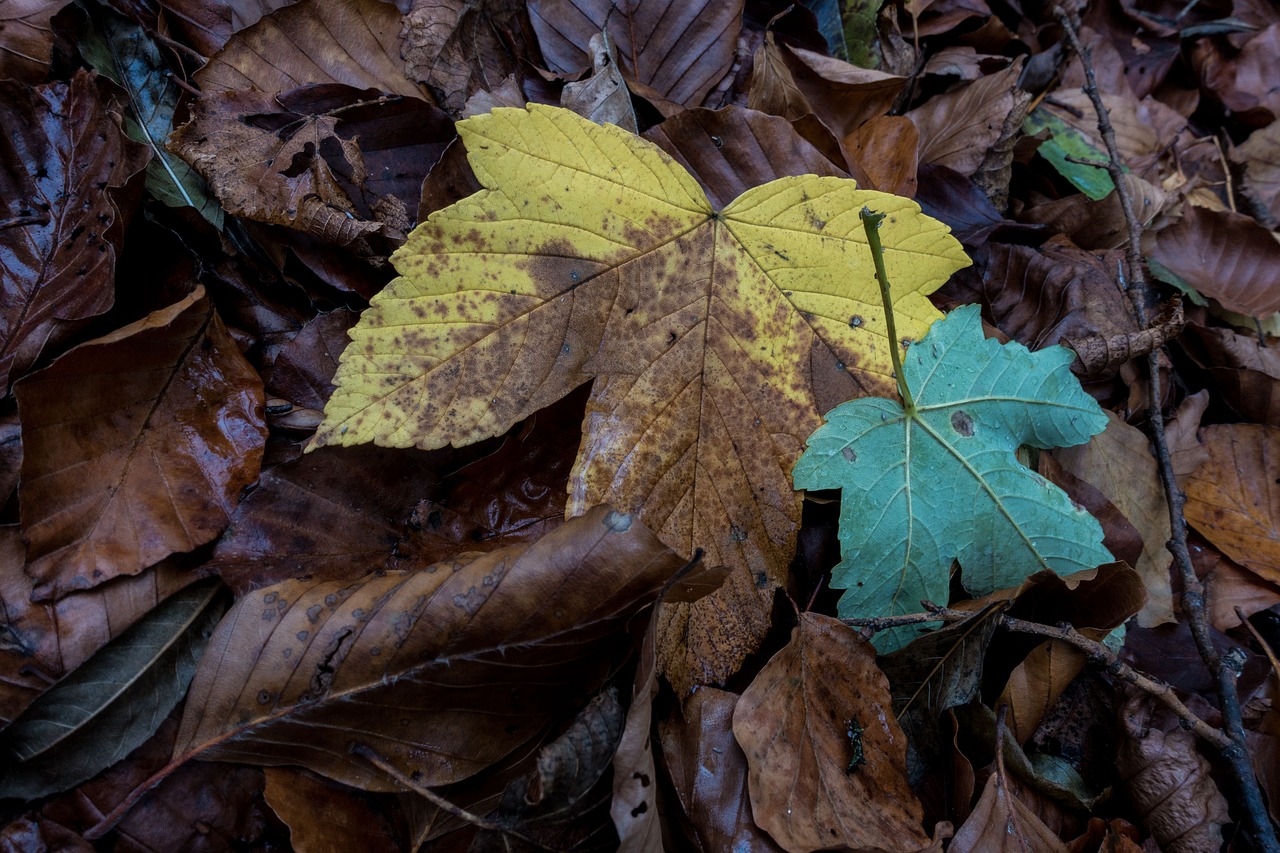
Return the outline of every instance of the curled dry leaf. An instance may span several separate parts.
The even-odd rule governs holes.
[[[1164,708],[1156,709],[1153,699],[1135,690],[1117,711],[1124,734],[1116,759],[1117,768],[1130,798],[1144,824],[1166,853],[1193,853],[1220,849],[1223,843],[1222,826],[1230,820],[1227,802],[1211,777],[1209,764],[1196,750],[1195,735],[1184,728]]]
[[[56,598],[124,574],[135,574],[172,553],[190,550],[217,537],[228,524],[242,490],[257,479],[266,436],[261,379],[242,356],[205,295],[202,285],[189,297],[106,336],[79,346],[50,366],[18,383],[16,390],[25,443],[21,488],[23,533],[28,543],[28,574],[36,580],[36,599]]]
[[[853,630],[832,618],[804,612],[789,644],[766,664],[737,703],[733,718],[733,731],[748,760],[751,806],[756,822],[790,853],[840,846],[909,850],[926,848],[931,841],[922,829],[923,809],[906,781],[906,738],[893,716],[887,680],[875,665],[875,650]]]
[[[1148,440],[1141,431],[1109,412],[1107,428],[1086,444],[1054,451],[1054,456],[1065,470],[1100,490],[1127,518],[1139,530],[1143,543],[1142,554],[1134,566],[1141,577],[1147,593],[1147,602],[1138,615],[1139,625],[1150,627],[1174,620],[1170,572],[1171,556],[1166,546],[1171,534],[1167,502]]]
[[[593,67],[591,76],[585,80],[567,83],[562,92],[561,105],[595,122],[614,124],[633,133],[638,133],[637,121],[631,101],[629,91],[618,67],[618,57],[606,30],[593,36],[590,43]]]
[[[978,80],[954,92],[935,96],[907,114],[920,131],[919,162],[945,166],[965,175],[972,175],[984,166],[992,150],[1002,150],[1018,131],[1021,119],[1012,127],[1007,126],[1010,116],[1026,112],[1027,96],[1016,86],[1023,62],[1015,61],[1009,68]],[[998,170],[997,163],[989,168]]]
[[[1280,245],[1270,232],[1249,217],[1227,211],[1215,211],[1187,204],[1182,218],[1177,224],[1161,230],[1152,239],[1148,255],[1180,277],[1203,295],[1213,298],[1228,310],[1251,316],[1266,316],[1280,311]]]
[[[591,38],[606,29],[617,51],[623,75],[666,100],[688,107],[718,107],[720,103],[707,103],[708,97],[732,70],[743,13],[743,0],[664,0],[616,2],[612,0],[532,0],[528,5],[530,18],[548,68],[559,75],[573,75],[592,66]]]
[[[1201,433],[1210,459],[1185,480],[1186,501],[1185,512],[1188,523],[1233,560],[1273,583],[1280,583],[1280,490],[1275,487],[1280,478],[1280,428],[1251,424],[1219,424],[1205,428]]]
[[[1280,120],[1255,131],[1240,145],[1231,152],[1232,160],[1244,166],[1245,173],[1242,183],[1242,189],[1266,209],[1274,219],[1280,220]]]
[[[783,45],[779,50],[786,62],[796,86],[826,127],[839,139],[843,139],[871,118],[887,114],[907,82],[907,78],[879,71],[858,67],[834,58],[802,48]]]
[[[748,84],[748,98],[747,105],[750,109],[768,113],[793,121],[814,111],[797,86],[780,47],[777,43],[773,31],[767,31],[763,42],[754,54],[751,79]]]
[[[372,790],[396,790],[396,785],[348,750],[361,742],[426,787],[466,779],[541,735],[547,725],[593,695],[631,647],[624,627],[639,609],[651,603],[682,561],[632,517],[599,506],[527,547],[519,546],[418,570],[377,573],[354,583],[296,580],[247,594],[223,620],[210,643],[190,692],[174,755],[179,762],[192,757],[269,765],[298,764],[341,782]]]
[[[149,153],[147,147],[130,141],[117,126],[96,75],[79,70],[69,82],[33,88],[13,81],[0,81],[0,123],[13,138],[0,155],[0,218],[16,221],[0,231],[0,251],[5,259],[0,289],[0,395],[37,360],[43,348],[66,337],[69,322],[97,316],[113,304],[116,253],[120,237],[122,186],[145,166]]]
[[[523,47],[525,24],[524,4],[510,0],[414,0],[404,16],[400,36],[406,76],[427,85],[443,109],[456,116],[461,112],[467,99],[474,94],[497,89],[507,77],[520,70],[519,63],[523,56],[512,54],[512,46],[518,55]]]
[[[0,732],[0,753],[7,757],[7,769],[0,783],[0,798],[15,797],[30,800],[77,785],[120,760],[149,738],[186,692],[202,650],[225,607],[220,591],[225,589],[217,579],[208,579],[191,585],[169,597],[48,690]]]
[[[280,8],[230,38],[225,47],[195,74],[195,82],[205,96],[226,91],[255,89],[268,95],[315,83],[340,83],[360,90],[371,89],[412,98],[428,99],[427,91],[406,77],[400,55],[401,16],[395,5],[377,0],[353,0],[337,3],[320,0],[305,0]]]
[[[753,820],[748,787],[748,762],[733,733],[733,713],[739,698],[737,694],[710,687],[703,687],[686,698],[680,707],[659,723],[663,764],[693,835],[693,842],[700,853],[716,853],[727,850],[749,853],[780,853],[783,849]]]

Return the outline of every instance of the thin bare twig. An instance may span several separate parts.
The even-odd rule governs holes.
[[[1153,442],[1161,479],[1168,501],[1172,535],[1167,546],[1173,557],[1183,585],[1182,608],[1186,614],[1198,651],[1217,684],[1225,733],[1231,743],[1220,751],[1230,767],[1238,787],[1247,830],[1257,848],[1268,853],[1280,853],[1280,844],[1268,815],[1248,754],[1236,685],[1237,671],[1222,660],[1210,635],[1204,604],[1203,587],[1194,571],[1186,541],[1186,524],[1183,510],[1185,499],[1175,480],[1166,436],[1160,397],[1159,352],[1154,350],[1147,358],[1149,415]],[[1126,254],[1132,296],[1130,300],[1140,327],[1147,327],[1147,284],[1142,264],[1140,243],[1142,230],[1134,210],[1132,199],[1123,180],[1123,162],[1116,143],[1115,132],[1100,93],[1088,51],[1080,43],[1076,27],[1063,9],[1055,6],[1054,11],[1071,46],[1080,57],[1086,80],[1084,91],[1091,101],[1097,114],[1097,125],[1109,155],[1107,167],[1124,214],[1129,236]]]
[[[1083,652],[1090,662],[1103,668],[1114,677],[1147,693],[1170,709],[1178,718],[1181,724],[1207,742],[1223,750],[1232,746],[1232,742],[1224,732],[1206,722],[1193,712],[1179,699],[1171,686],[1134,669],[1103,644],[1085,636],[1069,624],[1047,625],[1020,619],[1003,614],[993,614],[999,628],[1013,632],[1039,636],[1064,642]],[[935,621],[958,622],[974,617],[976,612],[930,607],[929,612],[889,617],[841,620],[846,624],[862,627],[874,632],[894,627]]]
[[[517,831],[484,817],[473,813],[449,801],[430,789],[419,784],[398,769],[370,747],[362,743],[354,743],[351,748],[351,752],[367,761],[405,788],[422,797],[442,810],[481,829],[499,833],[518,839],[538,849],[552,853],[565,853],[557,848],[550,847]]]

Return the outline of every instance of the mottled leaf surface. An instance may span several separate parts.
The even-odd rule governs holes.
[[[1014,585],[1041,568],[1067,574],[1110,561],[1099,524],[1058,489],[1020,465],[1014,453],[1021,444],[1045,448],[1083,443],[1106,427],[1106,416],[1067,369],[1074,355],[1061,347],[1030,353],[1021,344],[984,340],[976,305],[955,310],[908,352],[903,373],[915,399],[916,410],[905,414],[899,402],[878,398],[851,401],[834,409],[814,436],[794,471],[797,488],[841,488],[842,561],[833,571],[832,587],[847,589],[838,606],[844,617],[886,616],[920,611],[920,600],[947,601],[952,559],[960,561],[965,588],[975,596]],[[878,646],[887,652],[904,644],[915,631],[896,629],[877,635]]]
[[[473,169],[487,189],[430,217],[393,258],[402,275],[377,296],[352,332],[315,445],[361,443],[432,448],[490,437],[596,376],[570,490],[569,514],[601,501],[640,515],[668,544],[685,555],[702,546],[709,562],[731,564],[738,572],[725,587],[738,598],[724,612],[719,636],[698,638],[697,660],[676,677],[681,682],[727,677],[764,634],[768,605],[791,557],[800,508],[788,475],[804,436],[817,426],[820,408],[814,388],[829,376],[844,384],[844,398],[891,388],[879,293],[857,211],[868,203],[888,213],[884,238],[902,334],[917,337],[938,314],[924,297],[967,260],[941,224],[922,216],[911,201],[865,190],[841,178],[787,177],[750,190],[717,211],[689,173],[656,147],[615,127],[596,125],[566,110],[531,105],[527,110],[506,109],[458,123]]]

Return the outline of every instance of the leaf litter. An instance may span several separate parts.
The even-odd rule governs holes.
[[[201,668],[248,666],[243,679],[199,675],[176,719],[143,702],[104,735],[82,724],[88,782],[62,776],[0,831],[7,849],[86,849],[104,833],[145,850],[185,849],[216,836],[232,846],[316,850],[322,801],[385,848],[820,849],[844,831],[853,847],[985,849],[1018,836],[1035,849],[1204,849],[1257,832],[1265,801],[1232,800],[1242,770],[1201,758],[1219,747],[1213,683],[1193,645],[1181,583],[1169,583],[1167,501],[1150,455],[1153,412],[1180,412],[1168,435],[1217,649],[1244,664],[1237,687],[1264,797],[1280,799],[1263,757],[1280,731],[1266,679],[1277,638],[1273,494],[1277,102],[1265,79],[1279,24],[1260,4],[1076,4],[1075,32],[1088,48],[1126,172],[1100,181],[1107,146],[1082,86],[1086,70],[1051,13],[969,2],[854,4],[594,2],[196,4],[172,1],[114,12],[21,3],[0,30],[6,141],[1,147],[0,457],[0,740],[86,682],[125,639],[222,574],[238,600]],[[1052,479],[1099,521],[1040,486],[1009,518],[1057,504],[1085,526],[1067,534],[1076,574],[1031,576],[1040,560],[974,555],[1001,542],[980,512],[941,536],[927,591],[911,588],[897,608],[856,606],[859,580],[898,584],[914,570],[882,572],[853,544],[885,523],[835,491],[795,492],[791,469],[821,422],[895,396],[891,347],[913,364],[928,337],[965,318],[977,352],[1011,339],[1071,368],[1107,415],[1105,433],[1067,450],[1008,437],[1000,452],[1025,484]],[[443,654],[428,743],[407,751],[394,713],[362,713],[364,699],[404,706],[429,653],[398,663],[354,655],[370,612],[405,612],[424,642],[498,641],[496,658]],[[633,595],[582,551],[571,517],[607,500],[666,557]],[[1130,197],[1158,299],[1183,293],[1188,325],[1145,323],[1119,193]],[[890,343],[857,214],[863,205],[882,212],[899,339]],[[403,596],[445,570],[463,604],[496,595],[459,634],[434,620],[455,605]],[[411,392],[357,426],[361,360]],[[264,621],[263,595],[335,595],[329,633],[289,606]],[[500,641],[557,618],[589,664],[569,668],[552,639]],[[665,578],[699,551],[712,578],[656,605]],[[1145,673],[1171,684],[1153,715],[1120,687]],[[948,496],[958,480],[932,465],[909,491]],[[111,667],[108,683],[145,684],[155,674],[141,659]],[[909,256],[919,233],[947,248],[936,267]],[[478,723],[514,707],[531,712],[513,732]],[[886,841],[857,840],[887,815],[908,816]],[[265,654],[288,648],[305,664],[294,680]],[[391,305],[444,312],[437,323],[389,314]],[[921,637],[878,659],[868,645],[914,634]],[[1133,340],[1163,343],[1150,374]],[[1002,762],[995,761],[999,705],[1009,705]],[[806,794],[788,823],[778,787]],[[854,809],[875,817],[853,826],[826,819]],[[875,475],[903,470],[887,452]]]

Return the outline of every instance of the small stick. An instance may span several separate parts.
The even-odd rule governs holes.
[[[895,324],[891,294],[883,257],[883,248],[879,239],[878,230],[885,217],[885,213],[874,213],[865,207],[859,213],[867,238],[874,265],[876,278],[880,288],[885,315],[890,354],[893,362],[898,389],[903,401],[904,410],[909,417],[915,411],[915,404],[903,373]]]
[[[1064,642],[1085,653],[1090,662],[1107,670],[1112,676],[1149,694],[1176,714],[1182,725],[1206,741],[1224,750],[1232,746],[1232,741],[1219,729],[1210,725],[1200,718],[1181,701],[1172,687],[1137,670],[1118,658],[1115,653],[1101,643],[1086,637],[1069,624],[1052,626],[1011,617],[1004,614],[994,614],[998,627],[1013,632],[1039,636]],[[963,621],[977,615],[973,612],[930,607],[930,612],[869,619],[854,619],[840,620],[846,624],[868,628],[873,632],[889,628],[934,621],[953,622]]]

